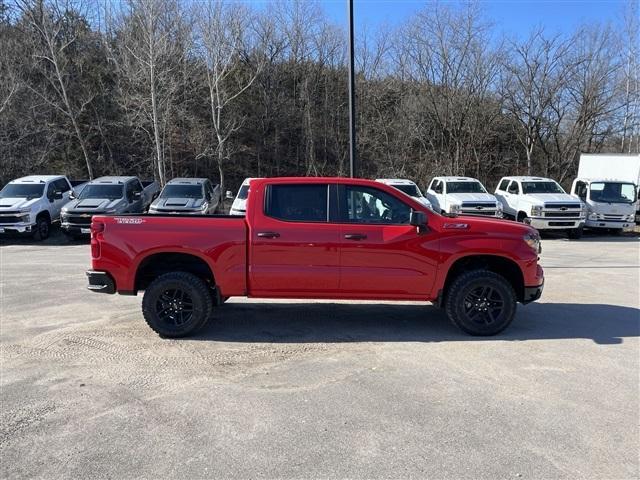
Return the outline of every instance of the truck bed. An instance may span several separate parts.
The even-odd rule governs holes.
[[[205,215],[143,214],[141,215],[118,215],[110,216],[98,215],[93,217],[93,226],[104,224],[104,230],[97,234],[99,242],[92,240],[92,249],[99,243],[99,256],[91,261],[93,266],[110,271],[115,278],[125,279],[115,286],[120,293],[136,293],[135,272],[142,261],[157,253],[172,252],[181,254],[198,256],[208,264],[218,287],[223,295],[246,295],[247,227],[244,217],[221,215]]]

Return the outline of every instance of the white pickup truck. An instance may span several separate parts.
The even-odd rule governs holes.
[[[495,195],[503,203],[505,216],[509,216],[517,221],[527,223],[539,230],[566,230],[570,239],[579,239],[582,235],[583,228],[585,223],[586,207],[578,197],[567,194],[558,183],[551,179],[539,177],[523,176],[514,176],[512,177],[503,177],[496,188]]]
[[[427,197],[433,206],[434,210],[446,214],[479,215],[501,218],[503,211],[503,205],[491,194],[487,191],[480,181],[474,178],[445,176],[446,177],[434,177],[431,182],[427,191]]]
[[[43,240],[49,237],[52,223],[60,222],[60,212],[64,205],[68,203],[75,187],[77,193],[84,185],[85,181],[72,182],[64,175],[34,175],[16,179],[8,183],[0,192],[0,234],[13,233],[34,235],[36,239]]]
[[[432,208],[431,202],[425,197],[418,187],[413,181],[406,179],[377,179],[376,181],[393,187],[399,190],[413,198],[428,208]]]

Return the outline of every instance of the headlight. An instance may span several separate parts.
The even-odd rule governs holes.
[[[20,213],[20,217],[23,222],[29,222],[30,216],[30,212]]]
[[[531,209],[531,216],[536,217],[541,217],[543,212],[543,207],[541,206],[533,206]]]
[[[208,203],[206,202],[202,204],[201,209],[203,211],[207,210],[208,207]]]
[[[533,232],[528,232],[523,238],[526,244],[533,250],[537,253],[541,253],[541,242],[540,237],[537,233]]]
[[[461,211],[461,205],[457,204],[452,204],[450,207],[450,213],[453,214],[459,214]]]
[[[628,214],[627,220],[630,221],[630,222],[635,221],[635,214],[630,214],[629,216]]]
[[[598,214],[594,212],[588,215],[589,220],[597,220],[598,218]]]

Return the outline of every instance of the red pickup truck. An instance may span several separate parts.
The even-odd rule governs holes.
[[[539,299],[543,286],[543,270],[538,264],[540,235],[528,225],[503,220],[473,216],[448,217],[437,214],[402,192],[390,186],[367,180],[339,178],[271,178],[252,181],[246,216],[181,216],[170,215],[94,216],[91,228],[92,270],[87,272],[90,291],[134,295],[143,290],[142,311],[147,324],[162,337],[181,337],[194,333],[208,321],[214,308],[231,296],[261,298],[358,299],[431,301],[443,307],[453,324],[472,335],[494,335],[510,325],[518,302],[526,303]]]

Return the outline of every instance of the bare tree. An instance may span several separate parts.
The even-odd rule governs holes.
[[[255,17],[251,11],[240,5],[209,1],[204,4],[197,23],[198,42],[202,45],[201,57],[205,68],[211,124],[216,143],[215,148],[221,191],[225,192],[225,165],[232,153],[230,142],[231,138],[242,126],[245,120],[243,115],[232,111],[230,107],[251,87],[265,63],[264,56],[256,53],[252,44],[256,40]]]
[[[45,4],[42,0],[20,0],[18,4],[21,12],[35,36],[34,66],[39,69],[47,87],[43,90],[38,87],[28,86],[32,91],[67,117],[71,123],[77,140],[82,150],[89,178],[93,178],[93,168],[87,146],[86,135],[81,126],[80,118],[94,99],[96,92],[90,88],[82,90],[82,96],[77,89],[73,98],[69,93],[69,84],[77,73],[74,69],[75,55],[72,51],[78,40],[78,35],[89,35],[88,25],[83,28],[76,12],[82,11],[83,4],[69,0],[53,0]]]

